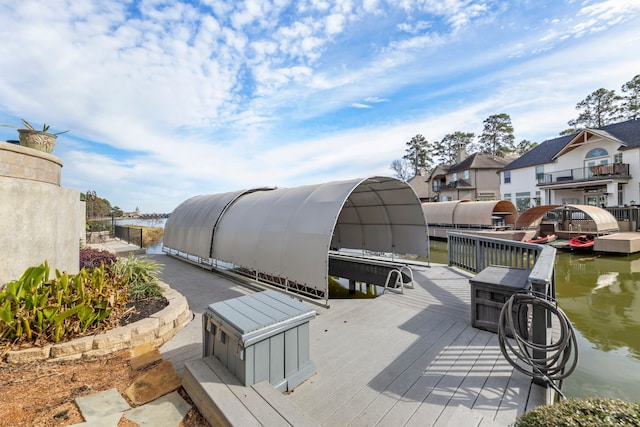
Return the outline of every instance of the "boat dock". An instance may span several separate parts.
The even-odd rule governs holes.
[[[594,251],[599,252],[630,254],[640,252],[640,233],[636,232],[621,232],[612,234],[600,236],[595,239],[594,247]]]
[[[624,254],[626,255],[640,252],[640,232],[619,232],[595,237],[593,248],[593,252],[599,252],[617,254]],[[561,238],[547,244],[556,248],[556,249],[571,250],[569,243],[568,237],[579,235],[576,233],[570,234],[567,232],[558,232]]]
[[[195,399],[225,424],[264,425],[267,420],[278,420],[278,425],[296,425],[303,421],[306,425],[357,426],[385,425],[456,426],[508,426],[524,411],[548,402],[549,392],[513,368],[501,355],[497,334],[471,327],[469,273],[437,263],[414,270],[415,288],[405,289],[403,294],[388,292],[374,299],[346,299],[330,300],[330,309],[316,307],[317,316],[310,321],[310,357],[316,365],[316,374],[286,394],[265,390],[264,383],[248,387],[238,385],[219,364],[209,360],[207,368],[202,358],[202,316],[209,304],[253,292],[249,289],[204,269],[166,255],[152,255],[153,259],[163,264],[163,280],[186,297],[195,316],[193,321],[160,349],[164,359],[171,361],[183,380],[203,375],[206,390]],[[196,369],[185,369],[185,364],[200,367]]]

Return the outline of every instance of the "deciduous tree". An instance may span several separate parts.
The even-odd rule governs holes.
[[[402,180],[407,181],[412,177],[411,173],[412,173],[411,167],[406,159],[402,158],[403,159],[397,159],[392,161],[390,167],[394,172],[395,177]]]

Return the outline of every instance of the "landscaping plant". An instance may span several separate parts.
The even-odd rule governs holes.
[[[19,279],[8,283],[0,292],[0,341],[18,344],[25,342],[60,342],[63,337],[67,339],[82,335],[104,326],[113,310],[122,310],[126,302],[126,287],[119,277],[112,274],[104,264],[91,270],[83,269],[76,275],[56,271],[54,279],[49,279],[50,269],[46,261],[39,266],[28,268]]]
[[[640,402],[633,403],[617,399],[595,398],[586,398],[582,399],[568,399],[552,405],[540,406],[522,415],[515,423],[513,427],[536,427],[559,426],[573,427],[584,426],[603,427],[626,426],[640,426]]]
[[[124,281],[128,284],[128,295],[130,300],[139,300],[163,295],[160,287],[157,283],[159,279],[160,264],[146,257],[133,257],[131,254],[126,260],[121,258],[112,267],[118,276],[122,277]]]
[[[116,262],[117,258],[115,254],[107,250],[98,249],[89,247],[85,247],[80,249],[80,269],[86,268],[87,269],[92,269],[98,267],[102,264],[108,266]]]
[[[56,343],[119,326],[120,319],[127,313],[127,303],[137,300],[162,296],[162,290],[157,282],[161,265],[145,257],[118,259],[110,252],[91,249],[82,249],[80,262],[82,267],[76,276],[56,270],[55,277],[50,279],[50,268],[47,262],[35,267],[28,268],[19,279],[8,283],[0,291],[0,354],[3,348],[18,347],[26,344],[37,345]]]

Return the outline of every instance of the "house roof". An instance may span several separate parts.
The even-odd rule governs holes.
[[[493,155],[477,153],[474,153],[462,161],[450,167],[449,172],[454,172],[462,170],[475,169],[501,169],[510,162],[509,161],[501,157]]]
[[[623,151],[632,148],[636,148],[640,147],[640,120],[630,120],[628,121],[612,124],[595,129],[585,129],[575,134],[563,136],[545,141],[504,167],[503,170],[510,170],[533,166],[553,162],[555,157],[573,141],[586,132],[599,135],[603,137],[610,137],[621,142],[620,150]]]
[[[452,166],[453,165],[441,163],[443,164],[441,164],[436,165],[436,166],[431,172],[429,175],[429,180],[430,180],[435,177],[441,175],[446,175],[449,171]]]
[[[441,191],[445,190],[454,189],[471,189],[476,188],[472,185],[466,180],[462,179],[458,179],[458,180],[450,182],[445,185],[441,187]]]

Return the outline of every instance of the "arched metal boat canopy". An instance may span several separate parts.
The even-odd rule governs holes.
[[[515,223],[517,216],[517,208],[509,201],[505,200],[483,201],[457,200],[459,201],[435,202],[422,203],[423,210],[430,225],[455,226],[484,226],[491,227],[495,222],[495,217],[499,217],[504,220],[505,224],[510,225]]]
[[[493,201],[474,201],[465,203],[458,205],[454,212],[454,224],[475,226],[479,225],[484,226],[490,226],[494,224],[494,217],[501,217],[506,225],[514,224],[517,218],[517,209],[510,201],[504,200],[495,200]]]
[[[179,205],[170,216],[165,227],[165,249],[215,262],[222,261],[248,271],[257,276],[268,276],[271,281],[286,281],[287,285],[317,297],[328,297],[328,255],[330,250],[353,249],[400,254],[411,254],[428,259],[428,231],[420,201],[415,192],[406,182],[391,177],[373,177],[291,188],[252,190],[191,198]]]
[[[165,226],[163,238],[163,246],[175,249],[186,254],[200,258],[207,259],[211,258],[211,249],[214,229],[225,209],[239,197],[252,192],[273,190],[275,188],[264,187],[221,194],[196,196],[187,200],[177,207],[169,217]]]
[[[456,201],[430,202],[422,203],[422,207],[425,217],[430,225],[444,225],[449,226],[454,224],[453,220],[455,208],[462,203],[469,202],[469,200],[454,200]]]
[[[604,233],[619,232],[619,227],[618,222],[614,216],[606,210],[595,206],[587,205],[580,205],[567,204],[563,205],[546,205],[533,207],[523,212],[517,219],[515,225],[516,228],[529,228],[538,227],[547,213],[553,210],[560,209],[564,209],[575,210],[583,212],[594,222],[597,233]]]

